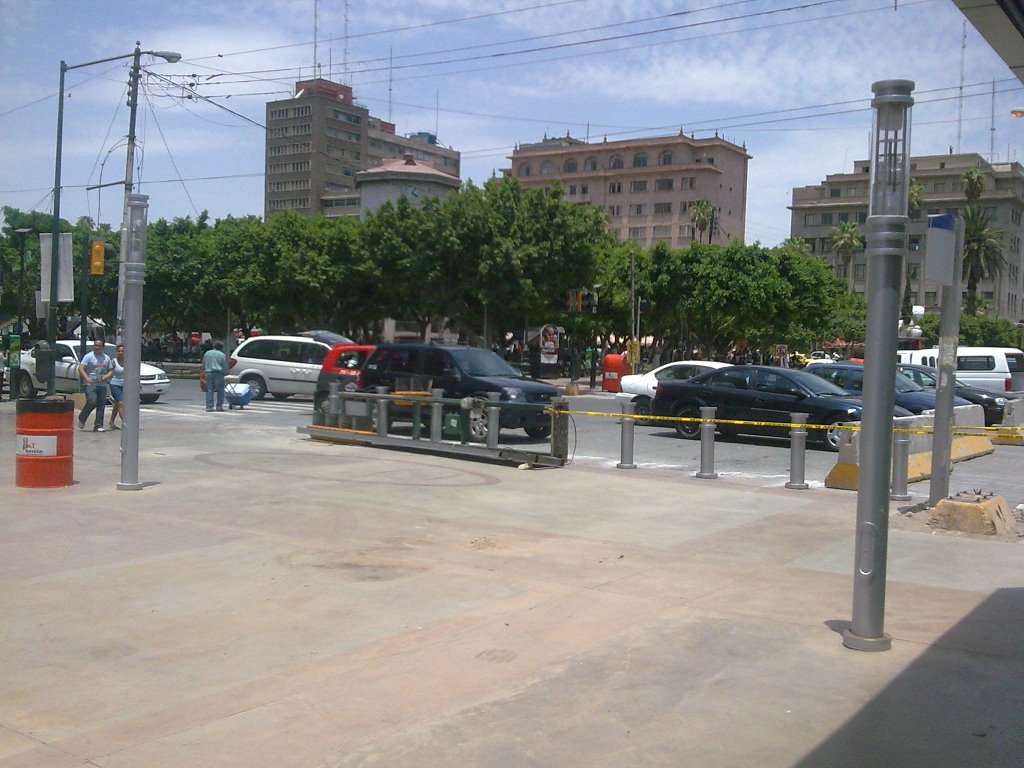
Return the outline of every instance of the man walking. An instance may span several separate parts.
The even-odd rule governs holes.
[[[94,422],[93,431],[98,432],[104,432],[104,414],[107,395],[107,383],[113,375],[113,363],[110,357],[104,351],[104,343],[102,339],[95,339],[93,343],[93,349],[84,356],[79,366],[80,379],[85,384],[86,402],[79,416],[79,428],[84,431],[89,414],[95,409],[96,415]]]
[[[225,374],[227,367],[227,360],[223,350],[223,343],[219,340],[214,342],[214,346],[204,354],[202,361],[201,382],[205,384],[206,390],[206,412],[214,411],[214,396],[216,392],[216,411],[224,411],[225,381]]]

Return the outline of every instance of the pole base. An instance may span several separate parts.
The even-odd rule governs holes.
[[[850,649],[871,652],[878,652],[890,650],[892,645],[891,636],[884,633],[878,638],[872,638],[862,637],[853,633],[852,629],[845,629],[842,634],[843,638],[843,644]]]
[[[696,472],[695,477],[702,479],[717,479],[719,473],[711,472]]]
[[[809,489],[809,485],[806,483],[793,483],[787,482],[784,487],[788,489],[803,490]]]
[[[141,490],[144,488],[144,484],[138,482],[134,483],[130,483],[118,482],[116,485],[117,490]]]
[[[634,464],[626,464],[619,462],[616,466],[620,469],[636,469],[638,465]]]
[[[565,387],[564,394],[568,396],[578,396],[580,392],[578,384],[574,381],[570,381]]]

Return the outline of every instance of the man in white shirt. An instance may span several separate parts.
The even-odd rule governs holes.
[[[113,361],[104,351],[104,343],[101,339],[93,340],[93,349],[84,356],[79,366],[80,379],[85,386],[86,402],[79,416],[79,428],[84,430],[88,416],[95,408],[96,414],[93,428],[93,432],[104,432],[104,414],[107,395],[107,383],[113,375]]]

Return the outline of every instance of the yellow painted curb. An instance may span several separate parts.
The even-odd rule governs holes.
[[[950,462],[958,462],[994,453],[993,440],[985,436],[956,436],[951,442]],[[829,488],[858,490],[859,464],[853,463],[837,462],[825,479],[825,486]],[[908,483],[920,481],[931,477],[932,452],[928,451],[911,454],[908,458]]]

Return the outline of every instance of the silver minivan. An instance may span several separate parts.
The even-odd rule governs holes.
[[[283,399],[296,394],[313,395],[325,355],[331,346],[309,337],[297,336],[260,336],[247,339],[233,350],[229,358],[229,370],[226,379],[227,383],[240,382],[249,384],[255,400],[264,398],[268,393],[277,399]]]

